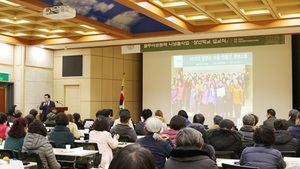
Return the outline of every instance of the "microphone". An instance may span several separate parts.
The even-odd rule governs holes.
[[[63,104],[61,102],[57,101],[55,102],[59,104],[63,107]]]

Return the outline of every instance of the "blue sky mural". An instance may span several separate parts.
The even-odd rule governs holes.
[[[111,0],[58,0],[65,5],[75,8],[77,13],[81,15],[89,18],[115,27],[132,33],[144,33],[151,32],[168,31],[173,29],[144,15],[137,12],[118,3]],[[57,2],[57,0],[39,0],[46,3],[54,6]]]

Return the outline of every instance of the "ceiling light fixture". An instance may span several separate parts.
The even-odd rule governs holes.
[[[64,30],[59,29],[55,30],[52,30],[41,28],[43,29],[37,29],[40,31],[50,33],[61,33],[66,31]]]
[[[76,11],[75,9],[68,6],[63,5],[63,3],[59,2],[57,2],[57,4],[53,6],[49,7],[43,9],[43,16],[47,18],[49,18],[55,20],[62,20],[74,18],[76,15]]]
[[[4,19],[0,19],[0,21],[13,24],[21,24],[28,23],[31,21],[23,20],[18,20]]]
[[[11,2],[7,0],[0,0],[0,2],[2,2],[9,5],[17,7],[22,6],[16,3]]]
[[[243,9],[240,9],[240,11],[244,13],[246,15],[254,15],[269,14],[270,13],[269,10],[265,9],[259,10],[251,10],[247,11]]]
[[[79,25],[85,28],[91,29],[94,30],[95,28],[87,25],[81,24],[83,25]]]
[[[300,13],[288,14],[283,14],[279,13],[279,16],[284,19],[287,18],[295,18],[300,17]]]

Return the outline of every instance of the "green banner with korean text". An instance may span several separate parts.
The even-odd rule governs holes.
[[[209,48],[216,48],[231,47],[252,46],[273,45],[281,44],[285,44],[285,36],[283,35],[276,35],[272,36],[265,36],[249,37],[227,38],[206,39],[196,40],[176,41],[166,42],[150,43],[142,44],[141,47],[141,52],[163,51],[170,50],[179,50]]]

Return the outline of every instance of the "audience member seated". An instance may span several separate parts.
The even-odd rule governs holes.
[[[176,137],[176,148],[172,150],[171,155],[171,156],[167,161],[165,165],[165,169],[183,169],[187,168],[208,169],[218,169],[217,164],[212,160],[210,155],[206,152],[201,150],[201,149],[204,144],[203,137],[202,139],[202,134],[196,130],[191,128],[182,128],[178,133]]]
[[[42,162],[45,169],[59,169],[62,167],[61,166],[57,161],[55,156],[51,145],[46,137],[47,135],[47,131],[42,122],[38,120],[36,120],[30,124],[28,130],[28,132],[24,140],[24,143],[22,148],[22,152],[33,153],[34,153],[38,154]]]
[[[72,114],[67,114],[68,120],[69,120],[69,124],[67,126],[72,134],[73,134],[74,138],[79,139],[81,135],[81,134],[78,130],[77,126],[74,122],[74,118]]]
[[[203,125],[204,128],[205,126],[205,129],[208,129],[207,125],[204,125],[205,119],[204,115],[200,113],[196,114],[193,116],[193,123],[197,123]]]
[[[28,122],[27,126],[29,126],[32,122],[36,120],[32,114],[29,114],[24,117]]]
[[[188,118],[187,112],[184,110],[179,110],[178,115],[182,116],[183,117],[184,117],[186,124],[186,126],[190,124],[191,123]]]
[[[296,126],[292,126],[288,128],[289,133],[290,132],[292,136],[298,140],[299,143],[300,141],[300,113],[298,113],[296,118],[295,125]]]
[[[218,129],[212,129],[207,131],[207,135],[209,143],[213,146],[216,151],[235,151],[234,158],[239,158],[240,153],[242,152],[245,147],[246,146],[242,143],[243,137],[243,135],[237,131],[234,130],[234,124],[232,121],[228,119],[225,119],[221,121],[219,125],[221,127]]]
[[[138,144],[131,144],[118,151],[114,156],[110,164],[108,169],[156,169],[155,162],[152,155],[151,156],[151,152],[145,148],[142,147]]]
[[[161,120],[156,117],[149,117],[145,123],[145,130],[146,134],[145,137],[141,138],[136,141],[144,147],[150,150],[155,160],[157,169],[164,169],[166,158],[169,158],[172,150],[174,146],[170,139],[166,138],[163,138],[159,133],[162,127],[163,127],[163,122],[162,124]]]
[[[209,125],[209,129],[215,129],[219,128],[219,124],[223,119],[223,117],[219,115],[215,115],[213,119],[213,122],[214,124],[210,126]]]
[[[16,105],[13,105],[8,111],[7,115],[7,119],[8,123],[12,123],[14,121],[15,117],[15,111]]]
[[[45,122],[44,122],[46,126],[54,127],[56,124],[56,117],[59,112],[58,113],[56,109],[53,109],[52,111],[47,114]]]
[[[74,137],[67,126],[70,123],[66,114],[61,112],[57,114],[55,122],[56,122],[56,126],[55,127],[51,132],[49,136],[49,140],[52,141],[54,141],[57,148],[65,148],[65,145],[70,144],[72,149],[73,148],[75,147],[74,141]]]
[[[108,121],[111,127],[113,126],[114,122],[114,120],[112,120],[112,114],[111,113],[113,112],[108,109],[101,109],[103,110],[99,110],[97,114],[99,115],[97,116],[101,115],[107,118]]]
[[[29,115],[30,114],[35,118],[33,119],[37,119],[38,111],[36,109],[32,109],[29,111]]]
[[[134,130],[130,127],[129,128],[129,124],[131,120],[130,112],[128,111],[122,111],[122,113],[120,115],[120,120],[121,124],[118,124],[111,129],[111,134],[113,135],[118,134],[120,136],[119,141],[126,142],[135,142],[137,140],[137,136]]]
[[[144,129],[146,120],[150,117],[152,116],[152,111],[149,109],[144,109],[143,111],[142,109],[141,116],[141,121],[135,125],[135,131],[137,135],[145,135],[145,131]]]
[[[184,118],[185,117],[183,117],[179,115],[176,115],[172,117],[170,121],[170,129],[168,129],[160,133],[162,135],[167,135],[171,140],[174,145],[175,143],[175,138],[179,130],[186,127],[186,122]]]
[[[243,151],[241,155],[240,161],[240,165],[258,167],[262,169],[283,169],[286,167],[286,163],[284,161],[280,151],[277,150],[271,147],[274,144],[275,140],[275,134],[272,127],[268,127],[268,126],[263,125],[255,129],[253,137],[255,144],[254,146],[245,148]]]
[[[26,136],[27,130],[28,129],[27,126],[28,122],[26,119],[22,118],[16,118],[14,121],[12,126],[8,133],[8,134],[5,141],[4,148],[5,149],[10,149],[12,150],[21,151],[22,149],[23,144],[25,136]]]
[[[257,124],[259,120],[259,117],[256,115],[252,113],[250,114],[253,116],[255,120],[253,128],[256,129],[258,127]]]
[[[166,124],[167,122],[163,115],[163,112],[160,110],[156,110],[155,112],[155,116],[161,120],[162,122]]]
[[[119,135],[117,134],[114,135],[112,139],[112,137],[110,132],[110,126],[108,122],[104,116],[101,116],[97,117],[93,125],[94,125],[94,130],[90,131],[89,136],[89,142],[96,143],[97,143],[99,152],[102,156],[101,163],[99,164],[99,168],[103,168],[110,163],[113,157],[112,149],[117,148],[118,144]]]
[[[276,113],[274,109],[268,109],[267,112],[266,116],[267,118],[268,119],[263,122],[263,125],[268,126],[274,128],[274,122],[276,119]]]
[[[84,128],[81,118],[80,114],[78,113],[74,113],[73,115],[74,119],[74,123],[76,124],[78,129],[81,130],[85,129]]]
[[[3,140],[5,140],[6,136],[7,136],[10,129],[9,125],[8,127],[7,124],[7,115],[5,113],[1,112],[0,113],[0,138]]]
[[[120,120],[120,118],[119,118],[115,120],[113,126],[113,127],[116,126],[116,125],[121,123]],[[121,109],[119,112],[119,117],[120,115],[123,111],[130,111],[127,109]],[[133,126],[132,119],[129,124],[129,126],[133,128],[134,130],[134,124]]]
[[[19,118],[22,117],[23,119],[23,114],[20,110],[16,110],[15,113],[15,118]]]
[[[293,151],[297,152],[298,147],[299,145],[298,140],[291,135],[287,130],[289,126],[289,124],[287,120],[282,119],[278,119],[274,121],[275,137],[275,141],[273,146],[272,147],[280,151]]]
[[[288,118],[288,122],[289,126],[295,126],[295,122],[298,114],[299,114],[299,111],[295,109],[291,109],[289,112]]]
[[[255,121],[254,117],[250,114],[248,114],[244,116],[242,120],[243,120],[243,126],[241,127],[239,132],[242,133],[243,137],[243,142],[245,146],[253,146],[254,144],[253,138],[254,128],[253,128]]]
[[[211,156],[214,161],[216,161],[215,152],[214,147],[209,144],[208,142],[206,129],[205,128],[202,124],[198,123],[193,123],[196,121],[192,121],[194,122],[186,127],[190,127],[198,131],[202,134],[202,137],[204,141],[204,145],[202,146],[202,150],[206,152]]]

